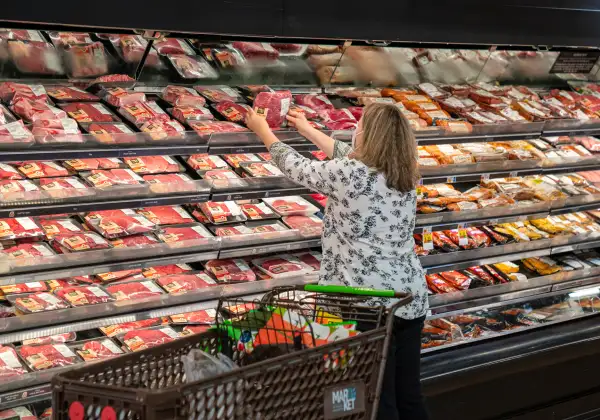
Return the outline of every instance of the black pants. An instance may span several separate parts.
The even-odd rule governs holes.
[[[425,317],[407,321],[396,316],[386,365],[378,414],[378,420],[428,420],[428,416],[421,391],[420,376],[420,365],[421,333]]]

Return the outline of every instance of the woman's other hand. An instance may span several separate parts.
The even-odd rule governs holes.
[[[303,113],[291,111],[286,116],[287,120],[291,126],[296,128],[301,135],[308,138],[310,133],[314,130],[316,130],[308,121]]]
[[[265,134],[271,131],[269,126],[266,120],[263,116],[259,115],[250,107],[246,116],[245,121],[246,126],[251,130],[260,136],[260,135]]]

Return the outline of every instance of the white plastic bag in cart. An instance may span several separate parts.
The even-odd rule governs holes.
[[[182,357],[182,361],[187,380],[187,383],[189,383],[212,377],[238,368],[230,358],[220,353],[215,357],[212,356],[198,349],[192,349],[188,355]]]

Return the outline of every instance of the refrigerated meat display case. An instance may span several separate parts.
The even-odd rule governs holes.
[[[577,418],[592,418],[599,398],[593,361],[598,352],[597,310],[600,306],[600,139],[600,90],[594,34],[581,32],[568,38],[561,32],[514,35],[508,46],[508,32],[482,33],[469,46],[459,32],[448,32],[445,45],[421,43],[366,24],[351,37],[341,23],[351,18],[343,12],[328,37],[316,26],[294,27],[307,13],[292,7],[285,16],[270,3],[248,9],[270,13],[285,24],[266,27],[250,19],[242,25],[191,31],[186,20],[169,24],[170,11],[158,22],[141,23],[139,14],[128,14],[128,25],[73,15],[50,23],[33,17],[44,5],[25,18],[18,9],[5,12],[0,31],[0,287],[0,411],[23,406],[41,416],[51,397],[51,377],[57,373],[132,350],[121,342],[124,334],[136,328],[165,328],[171,336],[202,332],[214,322],[219,297],[264,293],[272,287],[317,282],[323,214],[327,198],[285,179],[269,161],[268,150],[244,127],[243,115],[258,95],[289,90],[292,99],[271,109],[278,122],[288,108],[305,113],[317,128],[348,143],[364,106],[372,102],[393,103],[408,117],[418,139],[420,171],[415,248],[427,273],[431,307],[422,339],[423,386],[434,419],[559,418],[589,413]],[[287,126],[275,130],[277,137],[311,159],[326,159],[315,146]],[[259,261],[270,254],[304,265],[303,275],[273,275]],[[334,12],[324,5],[319,20]],[[541,34],[552,40],[542,47]]]

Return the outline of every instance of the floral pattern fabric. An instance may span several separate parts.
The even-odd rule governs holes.
[[[405,319],[416,319],[426,314],[428,307],[428,296],[424,271],[414,250],[413,232],[415,223],[416,192],[402,193],[387,187],[384,177],[357,160],[346,157],[351,151],[350,146],[338,141],[334,149],[334,159],[322,162],[308,159],[302,156],[291,147],[280,142],[273,144],[270,150],[273,161],[288,178],[308,188],[328,196],[322,241],[323,253],[320,275],[320,283],[393,290],[412,293],[414,298],[412,302],[396,311],[396,315]],[[392,300],[379,299],[388,305],[392,305]]]

